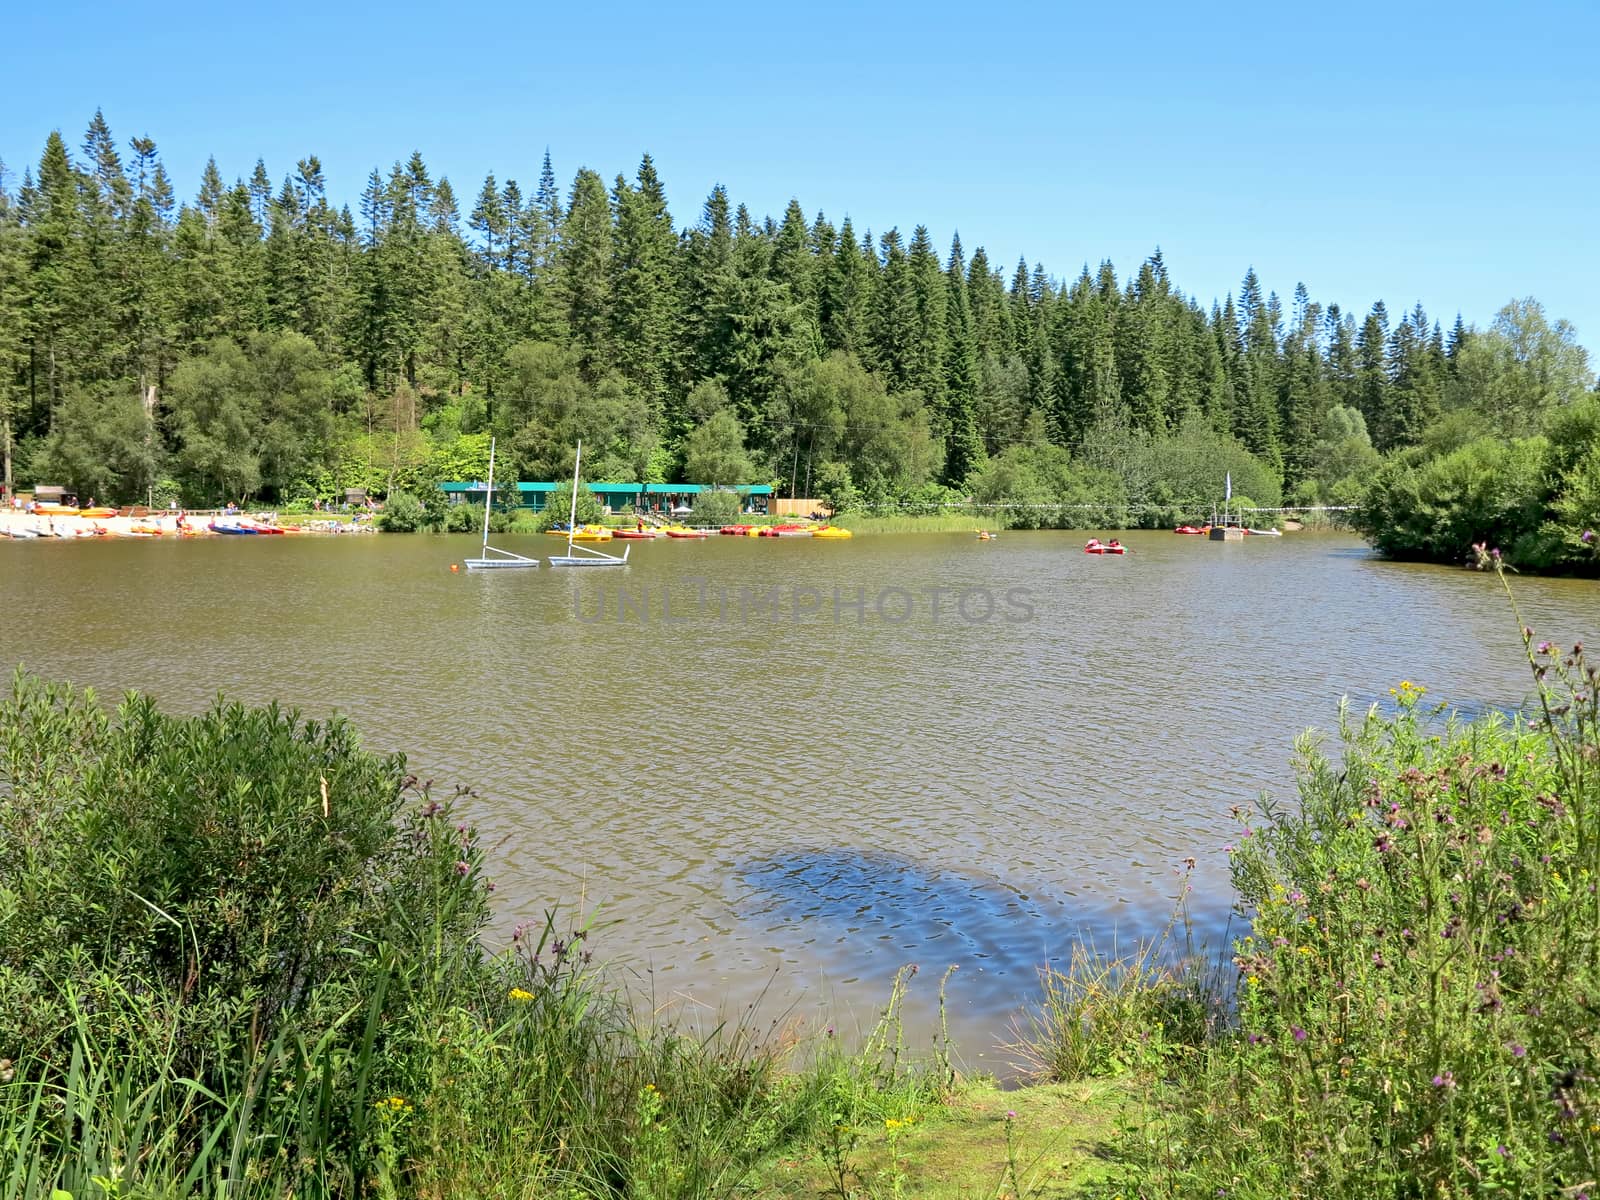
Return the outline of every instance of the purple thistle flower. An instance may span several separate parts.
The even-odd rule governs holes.
[[[1294,1040],[1298,1043],[1302,1043],[1306,1040],[1308,1035],[1305,1029],[1298,1026],[1291,1026],[1291,1033]]]
[[[1596,538],[1595,530],[1587,529],[1581,535],[1580,540],[1586,544],[1593,544]]]

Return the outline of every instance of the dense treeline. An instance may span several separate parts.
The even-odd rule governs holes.
[[[1237,295],[1207,309],[1173,284],[1158,250],[1125,281],[1106,262],[1065,282],[1022,260],[1009,274],[957,238],[941,257],[925,227],[876,235],[790,204],[780,219],[758,219],[715,187],[692,227],[676,225],[651,158],[609,185],[586,167],[562,190],[547,155],[532,191],[490,175],[467,204],[417,156],[368,178],[356,213],[332,203],[319,160],[308,156],[275,186],[265,164],[229,186],[210,162],[193,199],[180,203],[150,138],[119,145],[97,112],[76,156],[57,133],[19,183],[0,170],[0,444],[8,480],[64,482],[101,497],[312,499],[349,487],[424,490],[433,479],[482,475],[490,432],[500,436],[506,469],[524,478],[560,478],[582,436],[591,478],[775,480],[783,490],[851,503],[964,495],[1040,505],[1077,499],[1134,508],[1209,505],[1223,471],[1256,503],[1355,501],[1382,454],[1419,445],[1439,419],[1469,408],[1529,433],[1591,383],[1567,325],[1550,326],[1535,303],[1515,305],[1482,333],[1457,320],[1448,334],[1418,305],[1392,321],[1382,302],[1360,319],[1297,288],[1287,306],[1248,271]]]

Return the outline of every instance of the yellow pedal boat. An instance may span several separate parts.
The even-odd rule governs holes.
[[[811,530],[811,537],[818,538],[848,539],[853,536],[852,531],[839,527],[825,526]]]

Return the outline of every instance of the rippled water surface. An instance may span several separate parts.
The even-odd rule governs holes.
[[[350,713],[375,749],[405,749],[419,775],[476,788],[470,811],[492,849],[500,933],[558,903],[601,909],[596,949],[638,973],[657,1004],[728,1012],[761,998],[774,1013],[826,1003],[846,1021],[868,1022],[899,965],[920,964],[911,1014],[926,1029],[936,973],[955,963],[950,1029],[970,1062],[989,1056],[1042,962],[1065,955],[1080,932],[1109,947],[1161,929],[1192,855],[1196,931],[1216,945],[1227,924],[1229,811],[1265,789],[1287,794],[1289,741],[1305,725],[1332,726],[1340,695],[1365,705],[1404,677],[1471,707],[1517,706],[1529,691],[1509,608],[1492,579],[1469,572],[1378,563],[1351,537],[1304,534],[1225,545],[1167,534],[1127,535],[1133,556],[1085,557],[1076,534],[1008,533],[991,544],[956,535],[862,536],[847,542],[753,539],[636,543],[625,571],[450,573],[472,539],[402,537],[0,545],[0,660],[115,692],[135,686],[191,710],[219,693]],[[1600,632],[1600,586],[1523,578],[1515,584],[1529,622],[1562,641]],[[556,539],[505,540],[507,547],[543,556]]]

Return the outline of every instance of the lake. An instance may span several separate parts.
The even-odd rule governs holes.
[[[495,939],[553,906],[598,914],[594,951],[629,975],[654,1007],[705,1019],[744,1012],[870,1024],[897,967],[917,963],[907,1035],[927,1041],[939,973],[952,963],[950,1031],[969,1066],[996,1065],[1011,1015],[1035,990],[1037,967],[1067,957],[1076,936],[1122,950],[1165,926],[1192,856],[1194,934],[1216,948],[1228,929],[1230,811],[1265,790],[1290,795],[1290,741],[1304,726],[1334,727],[1341,695],[1364,707],[1405,677],[1472,711],[1521,705],[1531,686],[1509,607],[1492,575],[1378,562],[1351,536],[1307,533],[1225,544],[1161,533],[1123,535],[1134,554],[1118,559],[1083,555],[1084,534],[1009,532],[986,544],[965,535],[865,535],[846,542],[734,538],[636,543],[622,571],[450,572],[477,547],[472,537],[287,538],[0,544],[0,662],[114,692],[137,687],[182,710],[200,709],[218,694],[350,714],[374,750],[404,749],[419,776],[475,789],[465,807],[484,837],[497,886]],[[1600,584],[1517,578],[1525,619],[1563,643],[1600,632]],[[506,538],[499,544],[543,558],[557,538]]]

